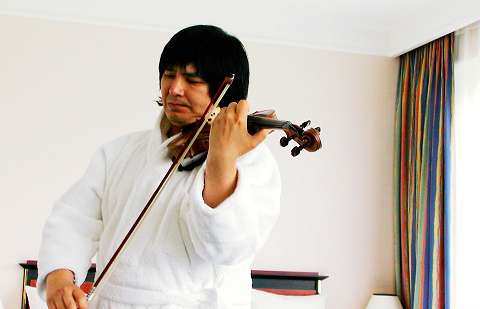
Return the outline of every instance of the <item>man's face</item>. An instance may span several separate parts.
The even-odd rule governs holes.
[[[208,84],[201,78],[197,75],[197,71],[194,65],[188,64],[185,68],[176,66],[165,70],[160,81],[160,85],[165,114],[172,125],[180,127],[193,123],[200,118],[211,101]]]

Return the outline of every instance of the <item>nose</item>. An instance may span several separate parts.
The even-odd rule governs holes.
[[[183,77],[182,75],[177,73],[176,77],[173,79],[169,89],[169,94],[175,96],[183,96],[184,94],[184,86],[185,82]]]

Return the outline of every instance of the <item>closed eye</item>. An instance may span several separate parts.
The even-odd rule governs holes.
[[[188,78],[186,79],[188,83],[193,84],[202,84],[206,83],[205,81],[199,78]]]
[[[168,78],[172,78],[176,77],[176,72],[172,71],[165,71],[163,74],[163,76]]]

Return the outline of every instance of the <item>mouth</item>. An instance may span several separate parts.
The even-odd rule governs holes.
[[[188,107],[190,106],[186,104],[176,103],[167,103],[167,105],[174,107]]]
[[[167,101],[167,104],[164,106],[168,111],[173,112],[184,112],[190,110],[190,105],[186,104],[182,102],[174,101]]]

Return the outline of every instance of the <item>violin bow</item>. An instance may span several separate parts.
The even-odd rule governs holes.
[[[124,251],[128,243],[132,238],[132,237],[138,230],[144,219],[150,211],[155,203],[159,195],[167,184],[171,177],[176,171],[194,143],[200,133],[208,121],[209,116],[218,106],[221,100],[233,82],[234,78],[234,73],[229,76],[226,76],[205,111],[198,123],[198,128],[194,131],[195,133],[190,136],[185,145],[186,145],[180,156],[176,158],[152,195],[118,247],[98,277],[94,282],[86,297],[89,303],[94,297],[97,290],[106,279],[110,275],[119,255]]]

